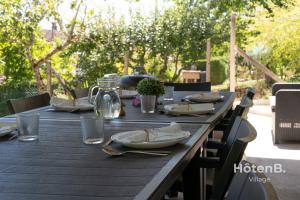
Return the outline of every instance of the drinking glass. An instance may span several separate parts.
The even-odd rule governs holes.
[[[39,129],[39,114],[37,113],[32,113],[30,114],[18,114],[17,117],[18,135],[18,139],[22,141],[33,141],[38,139]]]
[[[104,122],[103,117],[99,116],[95,117],[82,116],[80,117],[81,125],[81,130],[83,137],[83,142],[86,144],[99,144],[103,142],[104,140]]]
[[[173,100],[174,86],[164,86],[164,90],[165,92],[164,96],[164,100],[170,101]]]

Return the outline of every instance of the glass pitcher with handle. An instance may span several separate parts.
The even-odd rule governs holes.
[[[90,103],[94,104],[94,109],[96,116],[103,116],[104,119],[111,119],[118,118],[120,114],[121,108],[121,101],[119,95],[117,91],[117,84],[115,79],[105,78],[101,79],[97,79],[97,85],[91,87],[89,92],[89,96],[88,98]],[[98,89],[98,91],[95,98],[93,100],[93,93],[95,89]]]

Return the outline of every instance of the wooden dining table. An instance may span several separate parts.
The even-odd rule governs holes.
[[[190,131],[191,136],[177,145],[163,149],[172,153],[167,156],[156,156],[129,154],[113,157],[107,155],[101,151],[101,145],[87,145],[82,142],[80,126],[80,116],[93,115],[93,112],[73,113],[51,111],[49,107],[44,107],[26,112],[40,112],[39,140],[31,142],[22,142],[18,140],[10,140],[0,139],[0,199],[7,200],[11,199],[30,200],[56,199],[60,200],[73,199],[93,200],[100,199],[110,200],[129,199],[161,199],[176,180],[182,175],[184,184],[185,199],[205,199],[205,170],[196,169],[192,166],[198,156],[205,156],[205,152],[202,147],[209,134],[213,129],[231,109],[235,98],[235,93],[224,92],[222,101],[214,103],[215,109],[213,113],[199,116],[171,116],[159,113],[149,114],[142,114],[139,108],[131,106],[131,100],[124,100],[126,115],[117,119],[105,121],[104,128],[105,142],[113,135],[119,132],[151,128],[157,128],[167,126],[172,122],[180,123],[183,130]],[[194,92],[175,92],[174,101],[179,102],[187,95]],[[15,121],[15,114],[0,118],[0,122],[11,123]],[[120,150],[129,150],[119,144],[112,143],[112,146]]]

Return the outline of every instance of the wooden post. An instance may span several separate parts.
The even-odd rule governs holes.
[[[211,41],[210,37],[207,41],[207,45],[206,58],[206,82],[210,82],[211,80]]]
[[[53,93],[52,88],[52,75],[51,77],[52,73],[51,66],[51,62],[49,62],[51,61],[47,62],[47,91],[50,95],[51,97]]]
[[[236,70],[235,61],[236,49],[235,45],[236,37],[236,15],[234,14],[232,14],[231,18],[230,29],[231,27],[230,36],[230,61],[229,59],[230,67],[230,80],[229,78],[230,84],[230,92],[234,92],[235,91],[236,83]]]
[[[129,61],[129,51],[125,51],[124,58],[124,74],[127,75],[128,75]]]

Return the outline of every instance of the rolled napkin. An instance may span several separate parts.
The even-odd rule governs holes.
[[[210,113],[214,111],[214,105],[211,103],[204,103],[202,104],[169,104],[164,106],[164,110],[166,114],[175,115],[181,115],[198,114],[205,114]]]
[[[90,104],[86,98],[81,99],[71,100],[56,97],[52,97],[50,101],[50,104],[51,106],[54,110],[71,112],[76,111],[86,111],[93,110],[94,106],[95,105]]]
[[[15,121],[13,122],[0,122],[0,137],[4,136],[11,133],[17,129],[17,126]]]
[[[219,92],[201,92],[199,93],[187,96],[184,98],[190,101],[197,102],[213,102],[221,100],[224,97],[220,95]]]
[[[120,93],[120,98],[126,99],[135,98],[133,97],[137,96],[138,92],[135,90],[121,90]]]
[[[158,128],[141,130],[135,132],[131,132],[134,134],[128,135],[126,136],[128,137],[121,138],[126,142],[136,143],[149,142],[160,142],[170,140],[174,140],[184,138],[190,135],[190,131],[184,131],[182,130],[180,125],[176,123],[171,123],[171,125],[170,126]]]

